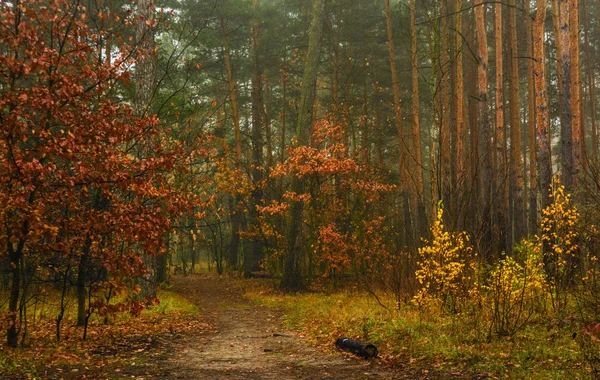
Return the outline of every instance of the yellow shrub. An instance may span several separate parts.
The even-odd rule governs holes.
[[[540,245],[530,241],[524,241],[515,249],[522,254],[520,262],[511,257],[507,257],[499,261],[489,273],[489,283],[484,286],[486,293],[486,300],[485,305],[490,308],[489,335],[494,334],[505,336],[512,336],[527,323],[534,314],[541,310],[545,285],[545,278],[541,256]]]
[[[552,187],[552,194],[553,202],[542,211],[541,238],[544,248],[544,256],[549,284],[551,288],[552,304],[555,312],[560,313],[564,312],[566,307],[568,290],[572,284],[576,264],[579,259],[578,233],[576,227],[579,218],[579,214],[576,208],[571,202],[571,196],[565,192],[565,188],[555,178],[555,183]]]
[[[443,208],[439,207],[436,220],[431,229],[433,240],[419,250],[419,256],[415,273],[417,280],[421,287],[415,298],[416,303],[421,306],[428,304],[437,304],[443,309],[453,312],[459,312],[461,301],[467,298],[473,281],[470,275],[473,271],[472,263],[468,260],[472,253],[472,247],[468,244],[466,232],[454,233],[446,231],[443,222]]]

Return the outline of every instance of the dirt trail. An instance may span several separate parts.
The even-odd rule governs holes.
[[[173,354],[166,374],[168,378],[203,379],[348,379],[361,378],[394,379],[415,378],[415,374],[402,373],[388,369],[374,361],[369,361],[351,358],[341,354],[328,353],[308,342],[305,338],[283,328],[281,311],[255,305],[243,297],[243,290],[233,286],[231,281],[195,276],[174,279],[174,289],[199,306],[202,316],[207,318],[216,328],[213,332],[194,337]]]

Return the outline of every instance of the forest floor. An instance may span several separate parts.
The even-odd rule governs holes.
[[[344,379],[367,378],[390,379],[453,378],[473,378],[472,374],[444,373],[399,366],[397,362],[394,367],[381,363],[378,359],[364,360],[336,350],[332,343],[331,348],[322,348],[299,334],[284,327],[284,311],[257,305],[244,296],[248,281],[210,276],[174,277],[172,289],[195,304],[200,310],[198,316],[213,327],[198,334],[186,334],[169,343],[172,347],[153,364],[159,368],[145,378],[192,379]]]
[[[286,330],[283,326],[283,312],[279,310],[256,305],[243,296],[244,292],[239,281],[198,276],[174,278],[173,289],[199,306],[201,315],[215,328],[208,333],[187,341],[180,351],[173,354],[170,370],[166,374],[168,378],[225,379],[336,379],[373,378],[392,379],[415,378],[416,374],[388,368],[379,364],[374,360],[364,360],[333,352],[326,352],[295,332]]]
[[[178,315],[161,314],[132,319],[102,330],[102,325],[94,326],[95,338],[82,342],[74,337],[77,330],[70,331],[73,344],[63,344],[43,348],[30,346],[0,362],[0,367],[11,365],[12,369],[6,377],[0,368],[0,379],[31,378],[56,379],[233,379],[354,379],[358,378],[395,379],[467,379],[487,377],[464,371],[450,372],[416,367],[396,361],[391,365],[383,359],[364,360],[336,349],[333,343],[323,346],[285,327],[285,310],[259,305],[244,295],[250,290],[265,288],[264,282],[211,275],[175,276],[169,291],[195,305],[197,312]],[[118,334],[107,339],[107,334]],[[168,307],[166,302],[161,306]]]

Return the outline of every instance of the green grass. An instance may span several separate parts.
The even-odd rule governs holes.
[[[532,324],[511,338],[496,337],[488,341],[484,324],[473,320],[466,320],[431,312],[425,314],[410,306],[403,306],[402,310],[386,310],[369,294],[358,292],[341,292],[329,295],[314,293],[287,295],[253,291],[248,295],[257,303],[270,307],[284,308],[288,327],[302,332],[315,341],[331,348],[335,339],[342,335],[371,342],[377,345],[384,358],[418,367],[445,372],[464,371],[488,374],[498,378],[559,379],[585,378],[591,376],[582,361],[577,342],[572,338],[570,329],[550,328],[541,324]],[[381,303],[393,305],[393,300],[384,298]]]
[[[200,312],[199,308],[193,303],[182,296],[168,289],[159,289],[157,293],[157,298],[161,301],[158,305],[145,309],[143,313],[150,314],[168,314],[181,313],[195,315]]]

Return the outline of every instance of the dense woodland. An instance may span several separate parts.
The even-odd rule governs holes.
[[[487,315],[489,335],[512,335],[536,316],[561,320],[572,316],[588,327],[599,320],[600,177],[597,86],[600,74],[600,3],[588,0],[370,0],[17,0],[0,2],[0,315],[10,348],[27,340],[27,321],[34,304],[47,299],[57,304],[54,319],[57,339],[61,339],[61,323],[72,302],[77,304],[77,320],[85,340],[88,322],[94,314],[106,319],[125,310],[137,313],[154,301],[155,289],[173,273],[188,274],[207,264],[218,272],[270,277],[282,291],[299,291],[316,285],[334,288],[354,284],[374,294],[392,294],[398,307],[437,307],[445,313]]]

